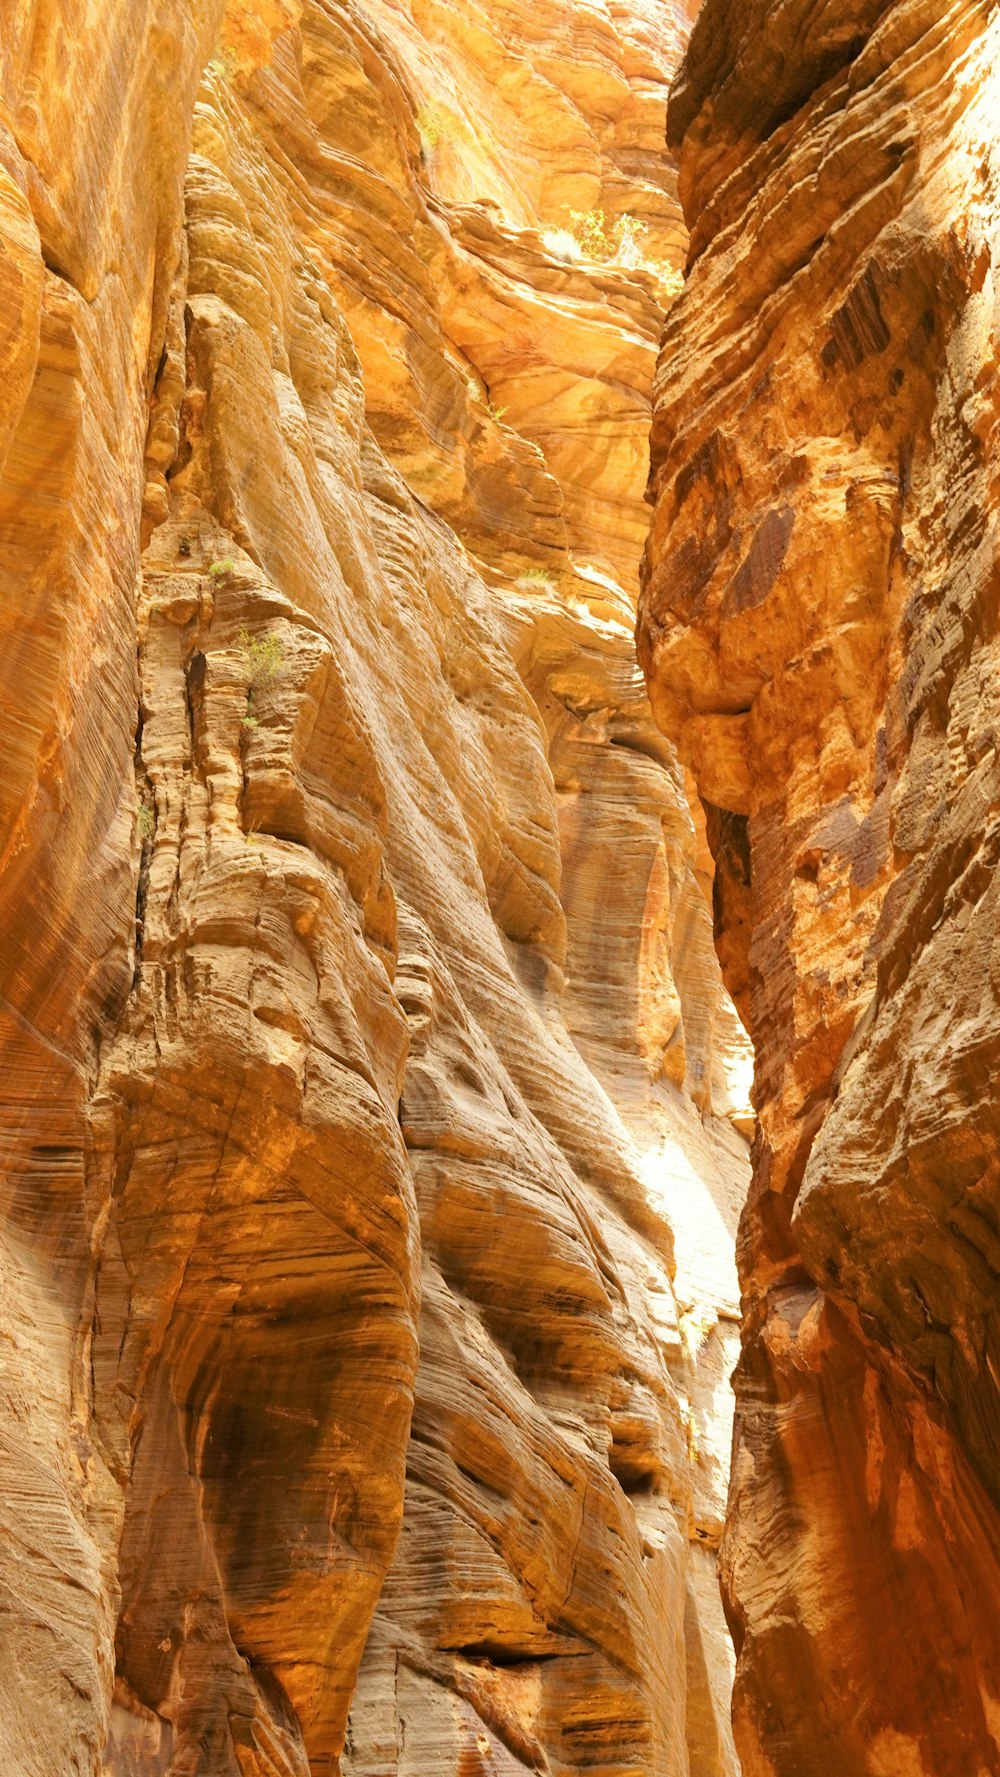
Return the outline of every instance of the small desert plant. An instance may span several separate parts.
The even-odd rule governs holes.
[[[616,245],[613,233],[608,231],[604,210],[593,209],[585,212],[570,210],[570,217],[581,252],[587,259],[597,262],[609,262],[615,257]]]
[[[516,584],[524,589],[537,591],[552,590],[555,585],[555,580],[551,573],[544,569],[535,567],[526,570],[517,577]]]
[[[247,701],[246,712],[242,720],[245,727],[252,730],[259,726],[254,704],[255,693],[275,683],[280,676],[283,663],[283,648],[280,638],[274,634],[254,637],[244,627],[239,634],[239,645],[247,680]]]
[[[458,133],[459,123],[455,113],[438,101],[432,101],[418,111],[416,118],[417,127],[425,153],[434,153],[442,144],[454,140]]]
[[[143,798],[140,802],[137,814],[137,832],[142,841],[151,838],[155,830],[155,808]]]
[[[571,211],[570,214],[583,255],[594,262],[607,263],[615,262],[627,266],[636,266],[646,263],[643,253],[643,244],[648,234],[647,225],[627,212],[609,223],[602,208],[583,212]]]
[[[570,217],[576,232],[567,229],[547,232],[541,237],[549,251],[568,261],[613,264],[647,271],[657,279],[660,297],[668,308],[683,288],[683,274],[664,262],[652,258],[646,248],[649,231],[646,223],[626,212],[609,223],[602,208],[584,212],[570,211]]]
[[[209,61],[209,68],[215,73],[225,80],[230,80],[236,71],[236,59],[230,52],[220,51]]]
[[[227,556],[216,560],[211,563],[208,570],[209,576],[217,581],[228,578],[237,572],[237,563],[234,558]]]
[[[651,262],[649,267],[657,278],[660,288],[660,294],[667,308],[677,299],[684,287],[684,278],[682,272],[670,266],[656,262]]]
[[[466,386],[469,397],[475,403],[482,403],[495,423],[501,424],[508,410],[506,406],[498,406],[491,397],[484,381],[473,371],[469,371],[465,377]]]
[[[250,689],[256,689],[274,683],[279,676],[283,662],[283,650],[280,638],[273,634],[253,638],[245,628],[239,633],[239,645],[247,672]]]
[[[556,256],[574,262],[638,264],[641,260],[641,242],[648,231],[645,224],[627,213],[609,224],[602,209],[593,209],[585,212],[572,210],[568,213],[573,227],[548,230],[542,234],[543,245]]]

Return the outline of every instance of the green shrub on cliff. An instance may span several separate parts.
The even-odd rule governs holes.
[[[280,675],[283,663],[283,648],[280,638],[274,634],[253,638],[245,628],[239,633],[239,645],[247,680],[247,698],[246,711],[242,721],[245,728],[252,730],[257,728],[258,720],[255,709],[255,693],[275,683]]]
[[[541,592],[553,590],[556,583],[552,573],[542,568],[535,567],[526,570],[517,577],[515,584],[520,588],[528,591]]]
[[[583,212],[573,210],[569,213],[573,229],[547,230],[541,237],[548,251],[567,262],[585,261],[644,270],[656,277],[661,298],[668,307],[683,287],[683,275],[666,263],[655,259],[648,252],[649,225],[627,212],[609,222],[603,209],[597,208]]]

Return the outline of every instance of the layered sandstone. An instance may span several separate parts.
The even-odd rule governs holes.
[[[754,1038],[760,1135],[739,1257],[746,1315],[725,1584],[739,1651],[735,1721],[745,1773],[771,1777],[983,1777],[1000,1769],[1000,1477],[997,1320],[1000,1221],[994,1067],[1000,1025],[994,964],[999,778],[996,749],[996,336],[998,25],[994,7],[971,0],[863,0],[819,13],[801,0],[765,7],[706,0],[669,113],[693,249],[686,291],[669,318],[658,377],[653,490],[656,507],[639,638],[657,716],[696,775],[716,859],[719,951]]]
[[[644,440],[663,285],[683,232],[661,140],[666,91],[689,23],[682,5],[337,5],[334,0],[115,0],[100,9],[36,0],[5,25],[0,146],[0,534],[3,544],[2,986],[3,1122],[0,1578],[10,1654],[0,1673],[0,1770],[12,1777],[216,1777],[573,1772],[729,1777],[726,1649],[712,1594],[728,1462],[725,1371],[736,1328],[732,1232],[745,1180],[744,1044],[712,958],[704,860],[674,754],[657,733],[630,648],[635,566],[644,533]],[[644,219],[652,269],[562,257],[544,239],[575,208]]]

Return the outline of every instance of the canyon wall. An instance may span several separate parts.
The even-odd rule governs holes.
[[[840,7],[705,0],[670,107],[669,134],[692,238],[689,280],[668,321],[657,380],[653,486],[656,508],[638,636],[656,713],[699,783],[715,864],[719,956],[754,1037],[759,1134],[739,1256],[746,1321],[737,1385],[737,1449],[722,1571],[738,1652],[735,1722],[746,1777],[987,1777],[1000,1770],[1000,1200],[995,1068],[1000,1040],[996,930],[1000,776],[997,755],[997,301],[1000,15],[983,0],[854,0]]]
[[[672,747],[658,734],[631,648],[652,378],[659,327],[686,237],[662,137],[667,93],[691,20],[684,4],[272,0],[26,0],[0,26],[0,698],[6,742],[0,789],[2,1193],[0,1197],[0,1771],[7,1777],[449,1777],[524,1773],[731,1777],[728,1649],[713,1579],[729,1461],[728,1366],[738,1328],[733,1240],[747,1174],[746,1044],[711,948],[711,866]],[[588,257],[568,235],[574,213],[643,223],[642,249]]]

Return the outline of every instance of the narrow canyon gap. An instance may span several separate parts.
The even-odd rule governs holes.
[[[563,0],[17,0],[0,25],[0,1777],[740,1777],[910,1777],[1000,1774],[1000,1187],[998,1183],[996,293],[1000,17],[994,0],[703,1]]]
[[[997,929],[1000,781],[998,762],[997,301],[1000,16],[995,5],[964,0],[705,1],[670,108],[669,136],[692,240],[688,281],[667,322],[657,382],[651,493],[656,501],[638,635],[656,717],[698,782],[715,859],[719,957],[755,1042],[757,1132],[752,1190],[738,1250],[746,1320],[737,1383],[737,1444],[721,1574],[739,1652],[734,1720],[745,1777],[993,1777],[1000,1769],[1000,1190],[996,1077],[1000,1046]]]
[[[656,346],[687,247],[664,118],[692,19],[680,0],[23,0],[0,19],[0,1057],[0,1775],[37,1777],[737,1777],[729,1723],[730,1656],[714,1571],[725,1506],[738,1323],[734,1237],[749,1178],[749,1050],[712,946],[712,859],[673,747],[654,723],[633,644]]]

